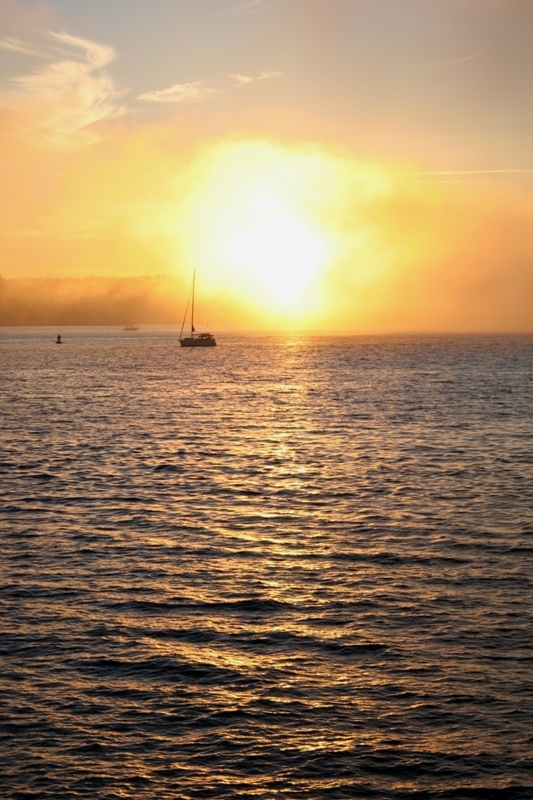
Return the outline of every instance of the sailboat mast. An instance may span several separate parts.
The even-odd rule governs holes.
[[[195,283],[195,274],[196,270],[194,268],[193,275],[192,297],[191,323],[191,338],[193,338],[194,328],[193,320],[194,316],[194,305]]]

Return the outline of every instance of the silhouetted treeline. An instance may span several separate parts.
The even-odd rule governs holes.
[[[119,325],[131,322],[160,324],[180,322],[183,311],[183,289],[174,279],[164,276],[148,277],[117,278],[11,279],[0,278],[0,325]]]

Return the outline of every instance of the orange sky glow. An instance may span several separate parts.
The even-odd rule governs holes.
[[[1,275],[4,279],[151,276],[168,276],[178,293],[166,301],[182,308],[193,269],[197,270],[200,313],[216,329],[299,329],[317,331],[530,331],[533,327],[533,156],[519,86],[487,126],[475,127],[476,114],[487,121],[486,74],[499,75],[496,91],[514,76],[504,53],[522,47],[516,15],[533,22],[531,7],[523,3],[436,2],[447,23],[430,60],[430,20],[417,17],[415,0],[396,3],[331,1],[240,4],[199,0],[194,13],[188,3],[160,3],[183,46],[176,55],[155,22],[146,28],[147,68],[142,76],[134,70],[132,54],[148,4],[140,0],[131,2],[131,41],[119,37],[112,13],[96,2],[95,21],[89,24],[79,3],[0,2],[4,26],[0,40],[8,65],[0,96]],[[533,71],[533,60],[524,51],[516,69]],[[408,56],[394,36],[410,40]],[[367,49],[350,58],[353,41]],[[469,113],[468,93],[479,106]],[[401,27],[397,18],[398,4],[404,8]]]

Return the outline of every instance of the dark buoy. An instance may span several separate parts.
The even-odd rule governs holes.
[[[57,335],[56,344],[60,344],[62,343],[61,339],[61,335],[57,334],[59,335]]]

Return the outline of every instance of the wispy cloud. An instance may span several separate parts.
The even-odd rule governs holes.
[[[197,81],[188,83],[176,84],[166,89],[152,91],[139,95],[138,99],[150,102],[167,104],[172,103],[183,103],[200,101],[211,95],[215,94],[217,90],[208,86],[204,81]]]
[[[477,59],[483,55],[487,52],[488,48],[485,47],[468,55],[461,57],[455,59],[450,61],[443,65],[451,67],[459,65]]]
[[[116,59],[116,53],[111,47],[63,32],[47,31],[36,42],[26,42],[14,37],[0,38],[0,49],[45,61],[33,71],[10,79],[6,88],[0,92],[0,106],[14,112],[13,119],[17,120],[17,130],[33,140],[55,148],[68,148],[94,142],[98,137],[94,129],[95,123],[114,118],[126,110],[120,101],[126,92],[117,91],[106,67]],[[280,72],[264,71],[254,75],[237,73],[211,83],[204,80],[176,83],[167,88],[152,90],[138,95],[137,100],[153,104],[179,104],[196,103],[249,84],[280,76]]]
[[[34,57],[47,59],[51,56],[47,50],[33,46],[22,41],[16,37],[6,37],[0,39],[0,49],[2,49]]]
[[[259,81],[279,76],[283,73],[271,71],[264,71],[257,75],[233,74],[228,77],[232,82],[230,87],[219,84],[218,86],[210,85],[204,80],[186,83],[179,83],[162,90],[154,90],[138,95],[137,99],[153,103],[168,104],[177,104],[199,102],[208,98],[226,91]]]
[[[243,74],[234,74],[230,76],[234,81],[234,86],[241,86],[258,81],[281,76],[282,74],[281,72],[271,71],[264,71],[256,76],[247,75]]]
[[[80,50],[84,51],[87,62],[94,69],[102,68],[111,62],[116,59],[116,54],[111,47],[73,36],[65,32],[60,33],[50,32],[47,34],[53,39],[66,47],[65,53]]]
[[[484,55],[488,50],[489,48],[485,47],[469,54],[452,59],[414,64],[405,67],[405,70],[411,72],[427,72],[432,73],[450,69],[478,59]]]
[[[446,170],[403,173],[404,175],[413,176],[452,176],[456,175],[460,176],[465,175],[486,175],[509,174],[522,174],[533,173],[533,168],[509,169],[502,168],[504,169],[492,169],[470,170]]]
[[[43,44],[37,47],[12,38],[0,40],[1,48],[47,60],[49,63],[28,74],[11,79],[9,87],[0,96],[0,102],[4,107],[22,110],[31,120],[34,136],[54,147],[67,147],[83,145],[95,140],[95,134],[87,129],[96,122],[117,116],[124,110],[117,102],[125,93],[117,91],[105,67],[117,57],[112,48],[62,32],[49,31]]]

